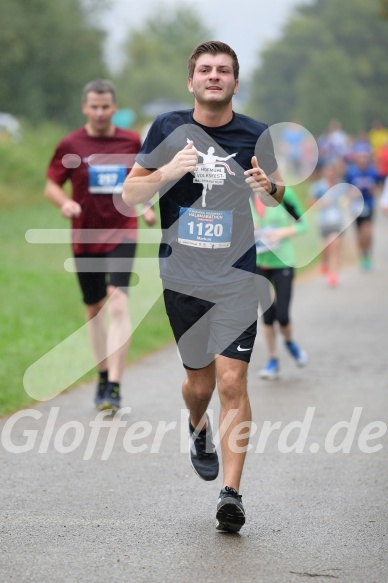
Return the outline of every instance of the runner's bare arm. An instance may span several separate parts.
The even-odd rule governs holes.
[[[77,217],[81,214],[82,210],[81,206],[75,201],[70,198],[63,189],[62,187],[52,180],[48,178],[45,188],[44,193],[45,197],[53,203],[53,204],[61,209],[61,213],[64,218],[69,218]]]
[[[193,145],[191,140],[183,149],[179,151],[169,163],[154,171],[147,170],[136,162],[124,183],[123,192],[123,199],[126,204],[131,205],[146,202],[152,198],[156,192],[167,183],[174,180],[178,180],[187,173],[194,171],[198,160],[198,154]]]

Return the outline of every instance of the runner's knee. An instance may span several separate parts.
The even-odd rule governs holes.
[[[278,319],[279,325],[283,328],[288,326],[290,321],[288,315],[280,315]]]
[[[128,311],[128,299],[127,295],[118,288],[115,288],[114,292],[109,295],[108,306],[109,316],[113,319],[123,318],[127,315]]]
[[[238,370],[233,369],[229,369],[221,374],[218,379],[218,386],[219,394],[221,401],[233,402],[234,401],[238,402],[243,394],[246,392],[246,377]]]

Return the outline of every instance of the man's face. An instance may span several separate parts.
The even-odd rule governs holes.
[[[188,88],[190,92],[194,94],[197,103],[204,104],[224,105],[230,103],[234,94],[237,92],[238,82],[234,77],[232,56],[221,53],[216,55],[205,53],[199,57],[195,65],[193,77],[188,79]]]
[[[102,135],[108,131],[110,127],[112,115],[116,112],[117,107],[114,101],[113,96],[110,92],[102,93],[88,92],[86,99],[82,106],[82,112],[86,117],[88,123],[94,132]]]

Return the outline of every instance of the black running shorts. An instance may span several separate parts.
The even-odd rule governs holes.
[[[106,297],[107,293],[107,288],[109,285],[120,288],[127,293],[130,279],[133,267],[133,263],[136,250],[136,242],[131,240],[126,240],[110,252],[104,255],[98,254],[85,254],[75,256],[75,261],[78,279],[81,289],[83,297],[83,302],[87,305],[92,305],[98,303]]]
[[[183,286],[163,281],[165,307],[184,367],[193,370],[204,368],[213,361],[216,355],[221,355],[231,358],[249,362],[251,357],[257,331],[258,299],[257,278],[252,277],[232,284],[211,287]]]
[[[365,222],[372,222],[374,213],[373,212],[374,209],[369,209],[368,212],[357,217],[355,223],[356,221],[356,227],[359,228]]]

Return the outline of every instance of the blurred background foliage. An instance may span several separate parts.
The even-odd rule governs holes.
[[[94,10],[102,9],[103,5],[99,0],[82,5],[80,0],[69,0],[58,2],[49,2],[42,0],[0,0],[1,27],[0,42],[0,111],[5,111],[26,119],[35,124],[45,121],[51,120],[73,127],[82,120],[80,109],[80,92],[86,81],[97,76],[106,76],[108,72],[103,60],[103,46],[106,35],[94,25]]]
[[[285,28],[283,36],[262,52],[260,63],[253,74],[249,111],[253,116],[261,117],[271,124],[296,118],[315,135],[322,132],[332,117],[340,119],[347,132],[355,133],[368,128],[376,118],[388,126],[388,110],[386,104],[388,81],[388,22],[384,17],[387,13],[387,2],[375,0],[315,0],[312,4],[300,7]]]
[[[204,22],[200,11],[186,7],[166,8],[144,22],[141,27],[129,33],[124,50],[124,64],[119,73],[112,73],[104,58],[105,33],[100,25],[104,11],[109,9],[110,0],[68,0],[61,2],[48,2],[44,0],[0,0],[1,25],[0,46],[0,111],[8,112],[33,124],[52,121],[72,129],[81,123],[80,96],[84,83],[96,77],[110,77],[117,83],[120,106],[135,110],[137,123],[145,123],[153,110],[145,107],[156,100],[186,104],[192,101],[186,89],[186,58],[196,44],[213,37],[213,32]],[[257,65],[248,80],[242,72],[244,101],[241,110],[269,123],[297,120],[315,134],[320,133],[333,117],[340,118],[346,131],[355,132],[368,128],[375,118],[388,125],[388,109],[386,103],[386,90],[388,86],[388,0],[314,0],[309,4],[301,5],[294,13],[280,37],[257,55]]]

